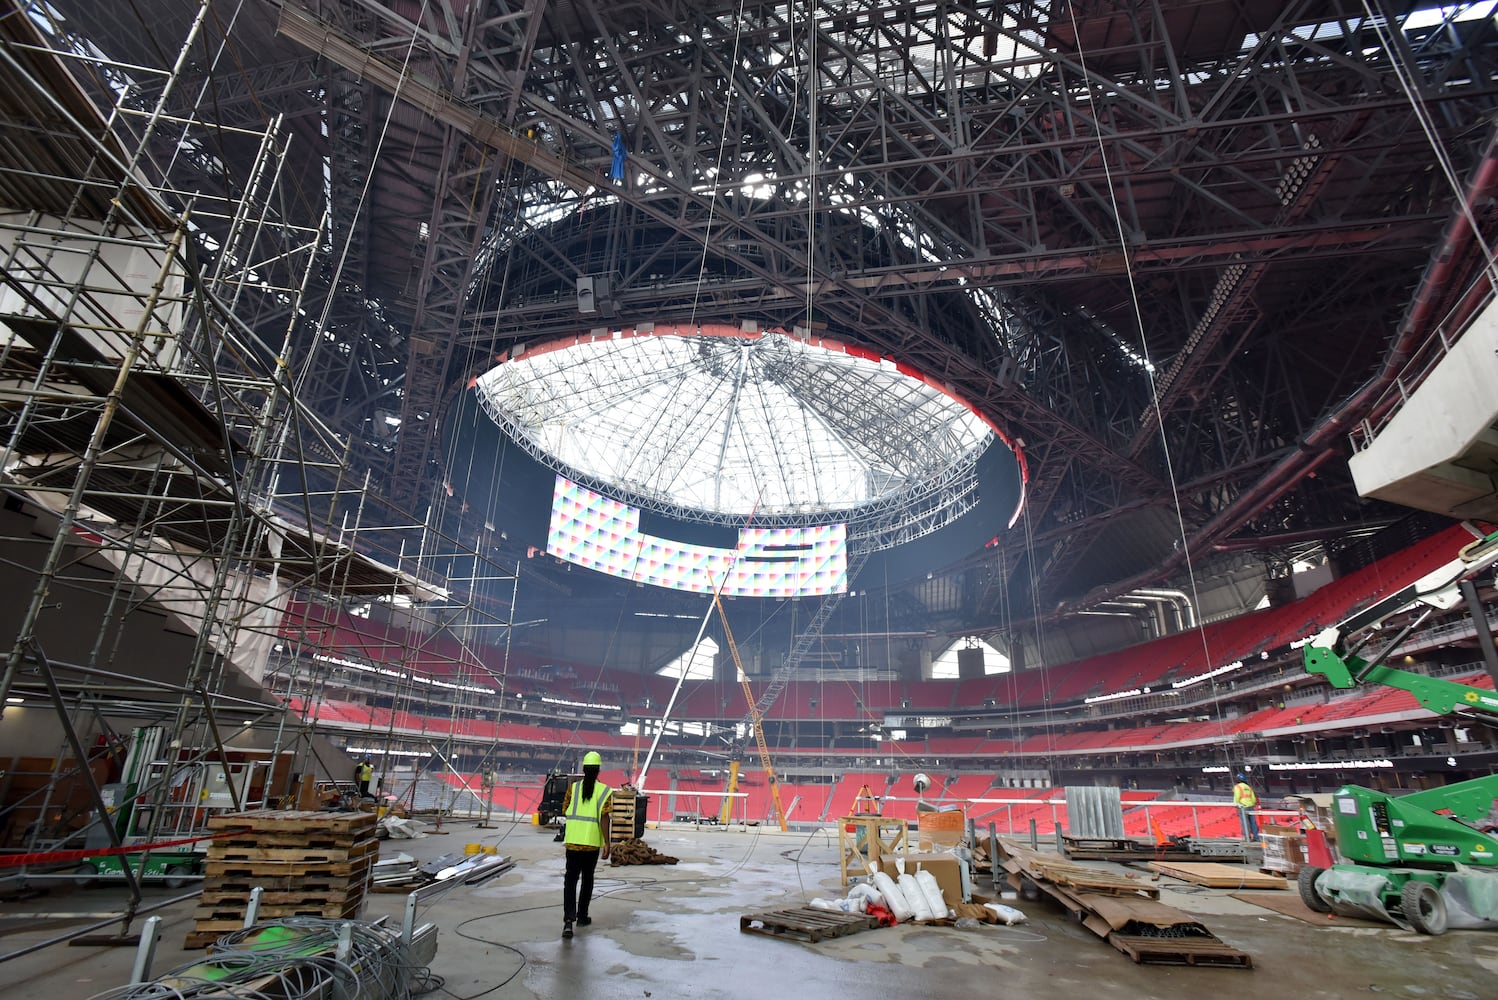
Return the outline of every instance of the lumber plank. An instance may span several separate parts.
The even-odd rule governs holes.
[[[1266,874],[1250,868],[1213,862],[1178,863],[1178,862],[1150,862],[1148,867],[1153,871],[1197,885],[1210,888],[1245,889],[1287,889],[1287,881],[1278,875]]]
[[[1195,965],[1251,969],[1251,957],[1219,939],[1193,916],[1158,901],[1158,888],[1151,893],[1123,891],[1123,886],[1111,883],[1098,870],[1053,861],[1055,857],[1038,853],[1001,839],[997,859],[1015,886],[1027,882],[1071,912],[1086,928],[1138,963]],[[1088,881],[1098,882],[1102,891],[1088,889]]]

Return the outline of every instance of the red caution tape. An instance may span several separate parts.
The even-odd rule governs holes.
[[[232,829],[214,833],[174,840],[124,846],[89,849],[11,854],[0,854],[0,867],[13,867],[35,864],[48,864],[69,861],[83,861],[96,857],[141,854],[173,847],[177,847],[231,836],[241,833],[243,829]]]

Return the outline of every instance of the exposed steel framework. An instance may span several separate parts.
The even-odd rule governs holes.
[[[858,341],[942,380],[1023,441],[1031,470],[1026,528],[960,567],[970,626],[1003,628],[1002,606],[1075,607],[1178,572],[1186,555],[1257,549],[1268,558],[1389,519],[1354,496],[1337,457],[1346,436],[1467,298],[1483,258],[1470,226],[1453,226],[1467,181],[1489,157],[1498,46],[1490,4],[1162,0],[1002,3],[835,0],[806,4],[484,0],[310,0],[242,5],[232,22],[212,18],[203,52],[166,103],[209,106],[228,124],[281,114],[295,135],[288,172],[303,182],[286,211],[330,220],[296,353],[302,398],[353,443],[353,461],[409,510],[437,498],[445,461],[441,421],[467,380],[512,345],[621,323],[753,320],[767,327],[803,325]],[[152,32],[168,34],[198,10],[193,0],[101,4],[56,2],[67,27],[126,63],[157,63]],[[214,176],[211,155],[171,159],[163,146],[157,163],[201,183]],[[609,294],[581,312],[577,278],[594,277]],[[1472,198],[1479,232],[1492,224],[1488,199]],[[137,101],[155,101],[159,83],[140,78]],[[255,323],[284,321],[269,304]]]

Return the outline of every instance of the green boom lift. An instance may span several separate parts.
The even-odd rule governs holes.
[[[1306,866],[1299,875],[1299,890],[1304,901],[1312,910],[1383,919],[1426,934],[1442,934],[1449,926],[1498,928],[1498,778],[1497,774],[1399,796],[1351,784],[1334,793],[1332,813],[1340,859],[1328,867]],[[1470,686],[1388,666],[1383,661],[1436,612],[1467,602],[1489,674],[1498,682],[1498,657],[1474,580],[1498,563],[1498,532],[1467,545],[1450,564],[1316,636],[1303,650],[1305,668],[1342,690],[1372,684],[1409,691],[1423,707],[1440,715],[1460,715],[1488,721],[1498,720],[1498,695],[1485,688]],[[1400,615],[1414,615],[1384,643],[1385,623]],[[1375,641],[1382,642],[1382,651],[1366,659],[1358,654]]]

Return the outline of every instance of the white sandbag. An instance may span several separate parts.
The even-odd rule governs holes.
[[[1023,912],[1017,909],[1003,904],[988,903],[983,906],[995,914],[1002,923],[1009,925],[1026,921],[1027,917]]]
[[[855,897],[834,899],[814,898],[809,905],[814,908],[847,913],[856,913],[861,914],[866,912],[867,901],[863,896]]]
[[[879,906],[885,906],[884,897],[873,885],[866,883],[857,883],[849,889],[849,899],[860,896],[869,903]]]
[[[903,893],[890,876],[881,871],[874,875],[874,883],[885,899],[885,905],[895,916],[898,921],[909,921],[915,916],[915,912],[906,899]]]
[[[934,916],[939,919],[948,917],[950,913],[940,886],[935,877],[930,871],[922,869],[915,873],[915,878],[925,897]]]
[[[935,915],[931,910],[924,892],[913,874],[902,874],[898,881],[898,889],[902,891],[909,906],[914,912],[914,921],[928,921],[934,919]]]

